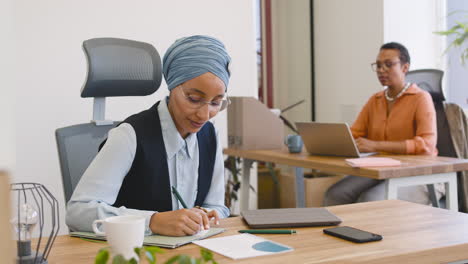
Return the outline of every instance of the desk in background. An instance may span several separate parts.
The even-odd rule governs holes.
[[[447,204],[447,208],[458,212],[457,181],[456,171],[461,171],[468,170],[468,160],[445,157],[438,157],[411,155],[375,155],[379,157],[388,157],[400,160],[403,164],[397,167],[353,168],[346,163],[344,157],[317,156],[311,156],[305,152],[294,154],[289,153],[287,149],[277,150],[244,150],[225,148],[223,154],[231,156],[243,158],[242,179],[242,183],[250,183],[250,169],[253,162],[258,161],[268,162],[287,165],[295,167],[296,181],[296,207],[305,207],[303,168],[315,169],[326,172],[359,176],[382,180],[386,180],[386,199],[397,199],[397,191],[399,187],[415,185],[421,185],[437,183],[445,183]],[[241,184],[241,202],[240,207],[241,211],[248,209],[249,193],[249,184]]]
[[[365,263],[393,264],[398,263],[468,263],[468,214],[461,213],[397,200],[387,200],[372,202],[328,207],[328,209],[342,219],[342,226],[350,226],[383,235],[383,241],[361,244],[357,244],[323,234],[324,227],[318,227],[296,228],[299,234],[291,235],[258,235],[260,236],[293,247],[293,251],[287,253],[246,259],[235,261],[215,253],[215,260],[220,263]],[[67,236],[59,236],[54,243],[49,260],[49,264],[93,263],[94,258],[99,249],[105,247],[106,244],[90,242]],[[193,256],[199,256],[200,248],[193,244],[189,244],[176,249],[167,249],[164,254],[158,256],[158,263],[162,263],[172,256],[179,254],[187,254]],[[221,226],[228,230],[224,233],[215,237],[239,234],[237,230],[248,229],[240,217],[221,219]]]

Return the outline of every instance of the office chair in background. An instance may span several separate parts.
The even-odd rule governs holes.
[[[108,131],[120,123],[105,119],[105,97],[124,96],[143,96],[152,94],[160,87],[162,77],[161,60],[156,49],[150,44],[131,40],[112,38],[95,38],[83,42],[83,49],[87,58],[88,68],[87,79],[81,90],[81,97],[94,97],[93,114],[93,120],[89,123],[79,124],[57,129],[55,133],[59,157],[65,197],[65,201],[68,202],[81,177],[98,152],[99,146],[107,136]]]
[[[443,71],[435,69],[422,69],[408,72],[406,77],[407,81],[417,84],[420,88],[429,92],[433,100],[436,112],[437,124],[437,146],[439,156],[462,158],[467,158],[458,156],[455,150],[453,139],[450,128],[450,123],[447,116],[446,109],[447,105],[451,105],[451,107],[457,107],[461,109],[458,105],[445,102],[445,97],[442,88],[442,83]],[[428,184],[427,186],[432,204],[436,207],[441,207],[435,193],[435,189],[433,184]],[[466,184],[462,177],[459,171],[458,176],[459,193],[458,191],[459,205],[464,204],[459,200],[464,199],[462,196],[466,197],[467,193],[460,190],[460,185]],[[445,199],[441,199],[443,204]],[[462,109],[460,113],[464,113]]]

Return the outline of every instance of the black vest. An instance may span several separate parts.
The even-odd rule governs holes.
[[[164,144],[159,116],[157,108],[160,102],[158,102],[149,109],[129,117],[122,123],[129,123],[135,131],[137,144],[135,157],[130,170],[124,179],[116,200],[113,206],[117,207],[124,206],[128,208],[163,212],[172,210],[172,198],[166,151]],[[216,137],[214,127],[211,122],[207,122],[197,134],[199,153],[198,184],[198,190],[195,205],[201,206],[203,203],[210,188],[216,155],[217,147]]]

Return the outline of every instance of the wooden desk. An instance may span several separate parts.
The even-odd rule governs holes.
[[[383,263],[446,263],[450,262],[465,263],[468,258],[468,214],[461,213],[397,200],[387,200],[374,202],[328,207],[331,211],[343,220],[342,226],[347,225],[383,235],[383,241],[363,244],[356,244],[323,234],[323,227],[296,228],[299,234],[291,235],[259,235],[268,239],[293,247],[293,251],[288,253],[252,258],[236,261],[237,263]],[[105,246],[105,244],[90,242],[67,236],[59,236],[54,244],[49,259],[49,264],[93,263],[94,257],[99,249]],[[165,253],[158,256],[158,263],[162,263],[170,257],[179,254],[187,254],[193,256],[199,256],[199,247],[193,244],[189,244],[176,249],[167,249]],[[221,226],[228,230],[224,233],[215,237],[238,234],[238,230],[247,228],[240,217],[221,219]],[[234,263],[235,261],[215,253],[215,260],[219,263]]]
[[[261,161],[287,165],[296,167],[296,203],[297,207],[305,207],[303,179],[303,168],[309,168],[334,173],[359,176],[382,180],[386,180],[386,199],[397,199],[397,191],[399,187],[414,185],[420,185],[445,182],[447,202],[447,208],[458,211],[457,184],[457,179],[456,172],[461,171],[468,170],[468,160],[445,157],[438,157],[407,155],[376,155],[376,156],[393,158],[401,161],[404,165],[396,167],[384,167],[354,168],[345,163],[345,157],[315,156],[310,156],[305,152],[294,154],[289,153],[287,149],[277,150],[241,150],[228,148],[224,150],[224,154],[231,156],[239,157],[243,159],[242,182],[250,182],[250,167],[254,161]],[[249,184],[241,184],[241,210],[248,209],[249,193]]]

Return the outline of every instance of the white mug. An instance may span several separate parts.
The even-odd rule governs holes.
[[[134,248],[143,246],[145,227],[145,218],[142,216],[136,216],[128,215],[126,216],[117,216],[109,217],[103,220],[95,220],[92,225],[93,230],[97,235],[106,236],[111,249],[112,255],[122,255],[125,259],[129,260],[133,257],[138,259],[134,251]],[[98,225],[103,224],[104,231],[99,230]]]

